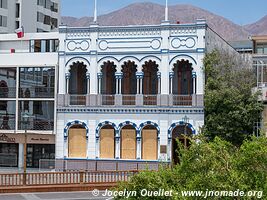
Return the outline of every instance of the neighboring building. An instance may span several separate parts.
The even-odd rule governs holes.
[[[39,159],[55,159],[55,108],[56,78],[58,59],[57,47],[58,45],[58,33],[44,33],[34,34],[28,33],[21,39],[17,39],[16,34],[0,34],[0,126],[0,166],[17,167],[22,168],[24,155],[23,144],[27,140],[27,167],[39,167]],[[27,133],[27,139],[23,133]]]
[[[199,133],[204,123],[204,108],[203,101],[205,76],[203,70],[203,60],[205,53],[217,48],[233,55],[240,56],[235,50],[213,31],[209,28],[204,20],[199,20],[192,24],[175,24],[163,23],[159,25],[141,26],[120,26],[108,27],[93,25],[87,28],[74,28],[63,26],[59,28],[60,36],[59,59],[59,84],[58,88],[56,151],[57,167],[68,169],[86,169],[95,170],[97,160],[100,169],[124,169],[135,168],[137,163],[145,167],[147,163],[170,162],[177,162],[178,158],[175,150],[177,146],[176,139],[182,141],[185,145],[189,145],[188,140],[183,135],[191,136]]]
[[[252,36],[251,39],[253,43],[253,66],[255,70],[255,72],[257,76],[257,89],[261,91],[262,93],[261,100],[262,100],[264,104],[263,119],[263,125],[262,127],[266,134],[267,136],[267,35],[263,36]]]
[[[244,40],[240,41],[232,41],[228,43],[242,56],[243,61],[244,61],[248,62],[251,67],[252,63],[252,59],[253,47],[253,42],[250,40]]]
[[[58,27],[60,22],[60,0],[0,0],[0,33],[14,33],[14,30],[22,26],[24,27],[24,31],[28,33],[35,32],[41,32],[58,31]]]

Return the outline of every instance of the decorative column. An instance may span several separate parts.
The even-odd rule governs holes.
[[[142,72],[136,72],[137,84],[137,94],[143,94],[142,83],[143,85],[143,79],[144,73]]]
[[[122,84],[122,80],[123,74],[121,72],[117,72],[115,73],[116,83],[116,94],[121,94],[122,90],[122,85],[121,82]]]
[[[115,157],[116,159],[120,159],[120,139],[119,130],[116,130],[115,143]]]
[[[137,145],[136,148],[137,146],[136,151],[137,151],[136,153],[137,157],[136,155],[137,160],[140,160],[142,156],[142,147],[141,149],[142,146],[141,141],[142,143],[141,133],[140,135],[140,130],[137,131],[136,143],[137,141]]]
[[[161,72],[157,72],[158,86],[158,94],[161,94]]]
[[[87,87],[87,95],[90,94],[90,73],[86,73]]]
[[[192,93],[195,94],[197,93],[196,88],[196,72],[193,72],[192,75],[192,79],[193,89]]]
[[[66,73],[65,75],[66,81],[66,94],[69,94],[69,85],[70,73]]]
[[[103,74],[101,73],[97,73],[98,83],[98,94],[101,94],[101,85]]]
[[[170,84],[169,94],[173,94],[173,84],[174,72],[169,72],[169,76]]]

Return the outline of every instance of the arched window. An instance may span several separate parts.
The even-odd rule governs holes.
[[[154,126],[150,125],[146,125],[142,130],[142,159],[147,160],[157,160],[158,158],[158,143],[157,134],[157,130]]]
[[[68,157],[71,158],[86,158],[87,154],[87,143],[86,134],[86,130],[83,126],[79,125],[74,125],[68,129]]]
[[[111,158],[115,158],[115,139],[114,141],[115,135],[115,129],[110,125],[104,125],[100,130],[100,158],[108,159]]]
[[[104,62],[104,63],[101,68],[102,76],[101,90],[101,94],[105,94],[112,95],[116,93],[116,76],[115,78],[116,67],[113,62],[107,61],[109,62]]]
[[[146,62],[145,63],[142,70],[144,74],[143,83],[143,94],[148,95],[156,95],[158,92],[158,79],[157,75],[158,69],[158,63],[157,65],[155,61],[148,60],[150,61]]]
[[[136,79],[137,65],[134,63],[136,62],[128,61],[127,63],[126,61],[122,67],[123,76],[122,81],[122,94],[127,94],[125,95],[132,94],[136,94],[137,92],[137,77]]]
[[[71,94],[86,94],[87,90],[87,86],[86,73],[87,70],[85,65],[83,63],[77,62],[76,63],[72,63],[74,64],[70,67],[70,75],[69,92]]]
[[[135,128],[131,125],[125,125],[121,130],[121,159],[136,159],[136,132]]]
[[[192,63],[188,63],[190,62],[187,60],[182,60],[180,61],[176,61],[178,62],[174,64],[173,73],[174,71],[173,86],[173,94],[178,95],[191,95],[193,92],[193,85],[192,72],[193,68],[192,67]]]

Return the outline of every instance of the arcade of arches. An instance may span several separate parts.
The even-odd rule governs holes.
[[[127,95],[133,95],[137,94],[152,95],[160,94],[160,83],[159,66],[156,62],[151,60],[144,62],[146,63],[142,66],[142,70],[140,75],[138,75],[137,64],[133,61],[128,61],[123,63],[121,67],[121,72],[117,71],[118,66],[115,65],[114,62],[108,61],[103,63],[101,67],[100,74],[98,77],[98,93],[106,95],[122,94]],[[195,78],[192,74],[193,70],[192,65],[188,60],[178,60],[173,66],[172,71],[173,75],[170,76],[171,85],[170,88],[170,93],[176,95],[190,95],[197,92],[195,90],[196,86],[196,82]],[[69,76],[67,76],[67,93],[72,94],[89,94],[89,87],[90,77],[86,75],[88,73],[85,65],[81,62],[77,62],[70,66]]]

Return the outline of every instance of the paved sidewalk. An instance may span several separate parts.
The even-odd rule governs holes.
[[[95,197],[93,194],[93,192],[70,192],[42,193],[30,193],[10,194],[0,194],[0,200],[110,200],[114,198],[107,197],[109,198],[102,196],[104,195],[104,191],[102,191]]]

